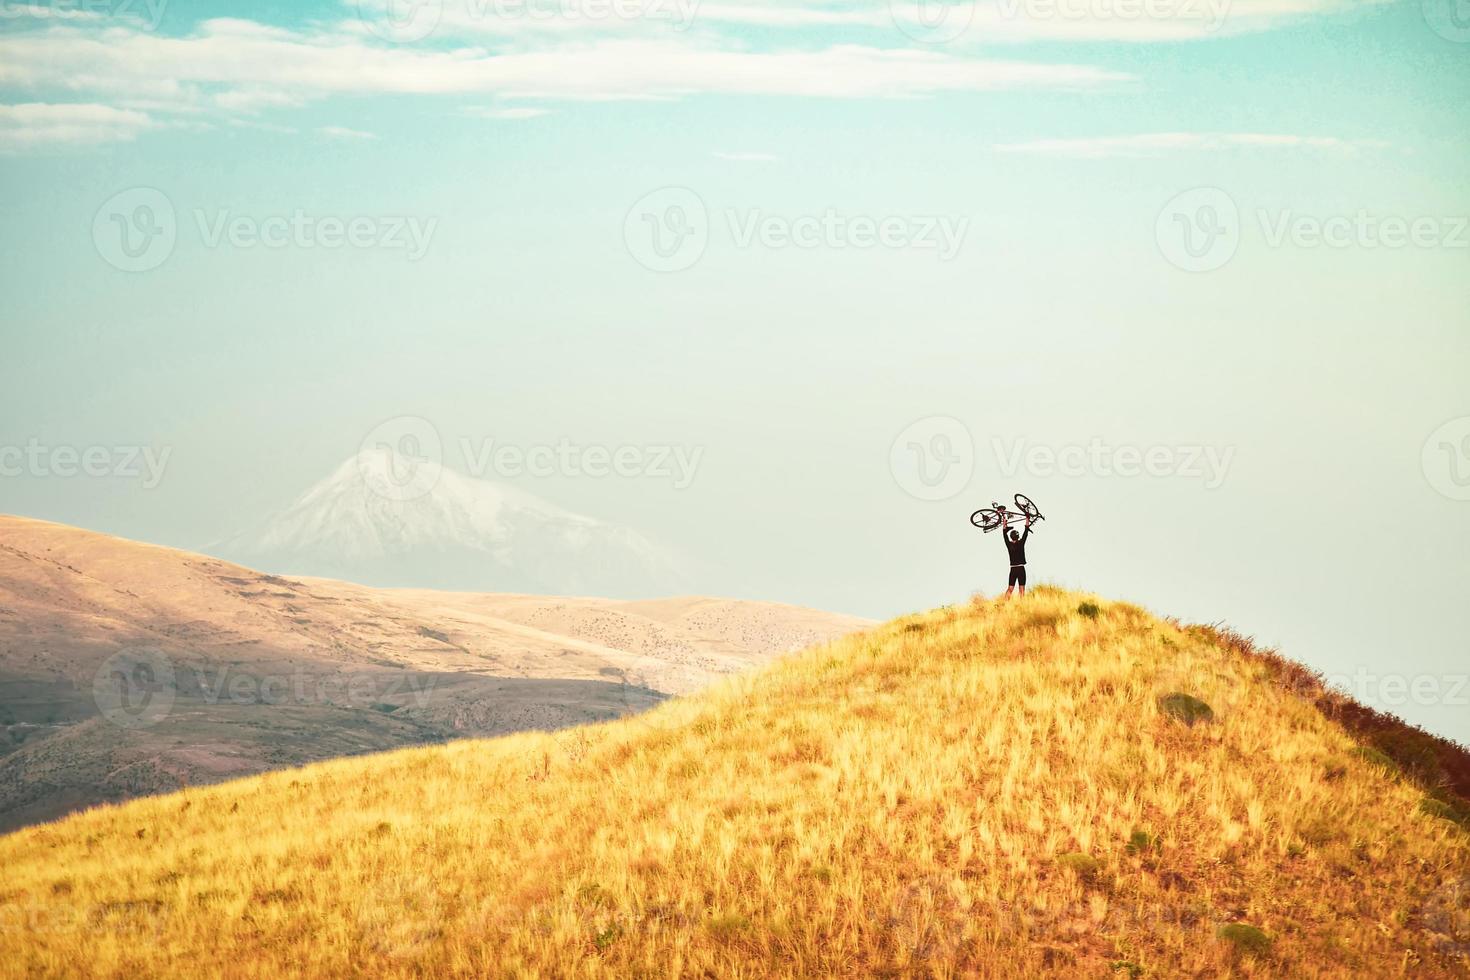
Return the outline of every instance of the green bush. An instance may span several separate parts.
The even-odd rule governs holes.
[[[1231,944],[1237,952],[1252,956],[1263,956],[1270,952],[1272,940],[1264,931],[1256,927],[1241,923],[1223,925],[1217,932],[1219,938]]]
[[[1203,721],[1208,722],[1214,719],[1213,711],[1207,703],[1190,695],[1180,692],[1174,692],[1160,697],[1158,704],[1161,712],[1192,727],[1196,722]]]
[[[1352,751],[1353,755],[1373,766],[1381,769],[1387,772],[1394,773],[1398,771],[1398,767],[1388,755],[1376,748],[1369,746],[1357,746]]]
[[[1446,820],[1456,824],[1463,828],[1470,829],[1470,809],[1463,805],[1429,797],[1425,797],[1418,803],[1418,810],[1421,814]]]
[[[1159,837],[1145,830],[1136,828],[1131,833],[1127,846],[1128,852],[1134,854],[1144,853],[1159,849],[1161,841]]]
[[[1084,881],[1094,881],[1102,865],[1096,859],[1088,854],[1080,852],[1070,852],[1058,856],[1056,860],[1058,865],[1073,872]]]
[[[1095,620],[1100,615],[1101,609],[1097,604],[1090,601],[1084,601],[1077,606],[1077,613],[1083,617]]]

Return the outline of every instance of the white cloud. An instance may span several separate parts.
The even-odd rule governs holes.
[[[182,110],[204,104],[235,112],[294,105],[336,95],[407,94],[570,100],[669,99],[704,93],[839,98],[898,98],[1021,87],[1092,88],[1130,79],[1129,75],[1083,65],[983,59],[932,50],[899,49],[847,44],[815,50],[756,51],[670,33],[657,39],[604,39],[494,54],[482,49],[451,50],[380,43],[340,34],[300,34],[240,20],[207,20],[193,36],[165,37],[121,27],[98,32],[69,26],[0,37],[0,85],[25,89],[58,88],[178,104]]]
[[[542,103],[467,111],[494,120],[522,120],[545,114],[549,102],[626,100],[669,101],[705,94],[846,99],[896,99],[1010,89],[1103,90],[1136,80],[1130,74],[1082,63],[993,57],[993,42],[1052,39],[1179,40],[1249,30],[1380,0],[978,0],[945,8],[965,15],[948,44],[931,44],[905,5],[934,1],[713,0],[705,7],[696,0],[446,0],[433,32],[419,43],[389,44],[360,16],[297,30],[236,18],[205,19],[188,35],[158,35],[140,19],[53,16],[35,11],[72,9],[64,6],[12,7],[22,28],[0,33],[0,90],[32,106],[61,92],[100,112],[87,120],[60,108],[49,123],[6,123],[5,146],[117,141],[185,114],[234,122],[340,96],[408,95]],[[1044,141],[1003,150],[1084,156],[1164,152],[1171,133],[1110,145],[1105,141]],[[380,2],[388,0],[343,0],[345,10]],[[760,27],[758,42],[737,28]],[[164,0],[137,0],[150,12]]]
[[[25,103],[0,106],[0,150],[24,149],[54,144],[91,144],[129,140],[154,123],[144,112],[91,103]]]
[[[1210,150],[1245,146],[1306,148],[1339,151],[1351,151],[1388,146],[1385,142],[1374,140],[1352,140],[1340,138],[1283,134],[1162,132],[1109,137],[1034,140],[1026,142],[994,145],[999,152],[1075,158],[1152,157],[1172,152]]]

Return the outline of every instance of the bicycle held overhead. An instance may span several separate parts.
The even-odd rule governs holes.
[[[1025,546],[1036,522],[1045,519],[1034,503],[1025,495],[1017,493],[1014,497],[1015,512],[1002,503],[992,502],[992,507],[974,511],[970,518],[972,525],[987,533],[1001,528],[1010,561],[1010,569],[1005,597],[1009,598],[1019,587],[1019,594],[1024,597],[1026,584],[1026,565]],[[1024,522],[1024,531],[1017,531],[1009,526],[1013,521]]]

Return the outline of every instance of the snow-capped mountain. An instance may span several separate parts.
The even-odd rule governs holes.
[[[461,591],[519,592],[628,598],[671,594],[683,590],[686,578],[673,555],[629,529],[571,513],[505,484],[463,475],[436,463],[407,458],[387,449],[365,451],[349,459],[285,510],[259,525],[205,548],[213,555],[273,573],[330,577],[381,587],[417,587]]]

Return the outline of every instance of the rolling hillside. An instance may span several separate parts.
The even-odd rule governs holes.
[[[645,601],[376,589],[337,581],[273,576],[204,556],[135,542],[48,522],[0,516],[0,831],[58,816],[72,809],[345,755],[528,729],[550,729],[627,714],[795,649],[869,625],[864,619],[773,603],[694,597]]]
[[[1322,692],[1303,672],[1225,632],[1158,619],[1132,606],[1042,587],[1022,601],[944,607],[829,643],[633,717],[551,733],[526,733],[339,761],[98,809],[0,839],[0,975],[9,976],[873,976],[1463,976],[1470,953],[1470,839],[1457,784],[1463,752]]]

